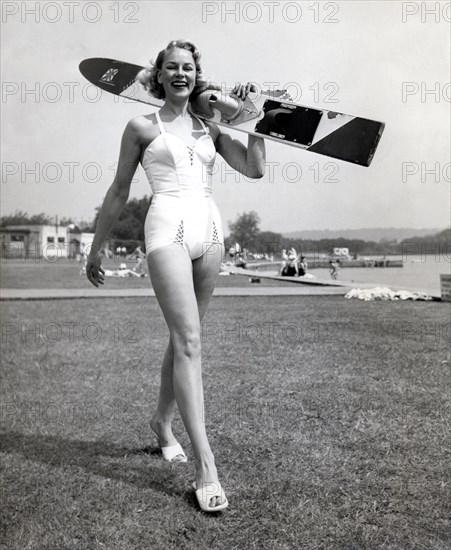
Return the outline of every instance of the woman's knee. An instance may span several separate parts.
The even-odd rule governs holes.
[[[189,329],[171,334],[171,338],[175,355],[183,356],[190,359],[194,359],[200,356],[201,346],[200,330],[197,328],[191,328]]]

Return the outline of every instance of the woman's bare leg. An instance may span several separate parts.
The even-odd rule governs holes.
[[[151,427],[156,434],[161,446],[175,445],[177,441],[172,432],[172,421],[175,415],[176,401],[174,393],[173,374],[173,364],[174,356],[171,338],[170,339],[164,356],[161,371],[161,379],[159,397],[156,411],[151,420]],[[222,245],[213,244],[205,255],[193,261],[193,273],[194,289],[196,296],[200,321],[202,321],[208,306],[218,276],[223,253]],[[209,264],[206,275],[203,268],[207,261]]]
[[[174,392],[173,377],[173,363],[174,357],[172,343],[170,339],[163,360],[161,371],[161,377],[159,397],[156,411],[151,420],[151,426],[158,438],[159,442],[162,447],[166,446],[175,445],[177,441],[172,432],[172,422],[175,413],[176,403]]]
[[[148,257],[149,269],[153,287],[169,328],[173,352],[173,382],[174,394],[178,407],[192,444],[196,465],[196,478],[197,488],[206,483],[218,481],[216,468],[206,433],[203,412],[203,393],[200,350],[200,321],[204,314],[213,290],[222,257],[222,247],[218,246],[202,257],[192,262],[184,250],[178,245],[171,245],[153,251]],[[161,402],[162,410],[171,410],[171,398],[170,393],[163,392]],[[169,388],[170,372],[167,368],[168,378],[164,373],[164,382]],[[209,505],[214,506],[222,501],[216,496]],[[171,358],[168,352],[164,360]]]

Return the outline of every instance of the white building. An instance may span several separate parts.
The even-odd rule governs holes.
[[[64,226],[56,225],[10,225],[0,229],[1,247],[1,253],[3,257],[16,258],[66,258],[71,256],[71,237],[69,228]]]

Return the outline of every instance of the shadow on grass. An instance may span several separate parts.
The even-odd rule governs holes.
[[[89,441],[65,439],[58,436],[50,435],[24,434],[14,431],[1,433],[0,452],[21,455],[27,460],[44,464],[54,467],[73,467],[82,468],[94,475],[147,489],[151,489],[172,496],[183,496],[187,502],[196,507],[194,491],[187,492],[186,487],[181,489],[176,469],[180,468],[180,464],[171,464],[164,461],[158,446],[147,446],[139,448],[128,448],[101,441]],[[136,465],[129,457],[140,456],[153,458],[149,463]]]

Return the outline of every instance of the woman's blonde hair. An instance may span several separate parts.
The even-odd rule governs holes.
[[[207,86],[207,81],[203,75],[200,63],[200,53],[196,46],[188,40],[172,40],[166,48],[160,51],[154,64],[151,60],[149,67],[147,66],[139,72],[136,78],[150,94],[159,99],[165,99],[165,92],[163,87],[158,81],[158,73],[162,66],[166,54],[171,52],[177,48],[185,49],[191,52],[194,60],[196,71],[196,85],[193,91],[194,96],[199,89]]]

